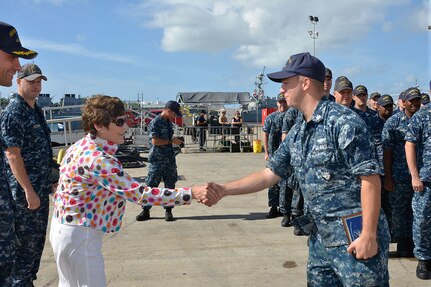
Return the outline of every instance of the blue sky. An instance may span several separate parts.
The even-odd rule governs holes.
[[[348,76],[355,85],[362,84],[368,87],[370,93],[374,91],[396,95],[417,83],[420,89],[428,92],[430,76],[430,34],[426,26],[431,25],[430,0],[334,0],[330,1],[306,0],[155,0],[16,0],[1,1],[0,20],[15,25],[24,46],[40,53],[34,61],[48,78],[43,84],[43,92],[52,94],[56,103],[65,92],[85,96],[101,93],[119,97],[124,100],[136,100],[139,93],[145,101],[165,101],[176,98],[178,92],[210,91],[241,92],[252,92],[256,75],[265,67],[265,74],[279,70],[291,54],[307,51],[313,53],[313,42],[307,31],[314,29],[307,16],[312,15],[320,17],[315,29],[320,33],[316,43],[316,54],[333,72],[334,78],[340,75]],[[267,80],[264,86],[266,96],[276,96],[280,85]],[[8,88],[0,87],[1,96],[5,97],[16,90],[16,84]],[[28,60],[21,60],[24,65]]]

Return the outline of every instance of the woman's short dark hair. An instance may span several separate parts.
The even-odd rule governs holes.
[[[118,117],[125,115],[125,108],[123,102],[118,98],[99,94],[86,99],[85,103],[81,110],[82,110],[82,115],[83,125],[85,133],[90,133],[96,136],[97,131],[93,124],[95,124],[106,127],[108,128],[109,124]]]

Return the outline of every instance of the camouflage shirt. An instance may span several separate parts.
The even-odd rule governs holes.
[[[321,99],[311,119],[308,123],[304,120],[294,125],[277,152],[267,165],[277,176],[286,177],[289,173],[289,165],[293,166],[295,175],[298,180],[311,216],[322,239],[325,246],[339,246],[348,244],[341,218],[361,210],[361,199],[360,194],[361,184],[358,177],[378,174],[379,168],[368,132],[359,116],[350,110],[327,99]]]
[[[370,129],[371,137],[372,135],[372,140],[376,149],[376,153],[378,161],[379,161],[380,169],[380,174],[384,175],[383,158],[383,152],[382,137],[382,133],[383,127],[386,121],[385,119],[381,118],[379,114],[377,112],[374,117],[370,120],[372,120],[372,128]]]
[[[423,155],[421,156],[417,156],[417,163],[419,170],[420,179],[424,182],[431,182],[431,106],[427,105],[414,114],[409,123],[405,138],[406,141],[415,143],[417,155]]]
[[[388,119],[384,125],[382,132],[382,138],[383,150],[388,149],[392,150],[392,177],[394,182],[403,183],[410,183],[411,178],[407,164],[406,160],[405,149],[405,136],[410,119],[408,117],[404,112],[399,112]]]
[[[151,121],[148,127],[149,135],[149,162],[152,164],[159,164],[157,163],[165,164],[176,164],[175,155],[174,150],[172,144],[161,145],[155,146],[152,143],[152,138],[157,138],[171,140],[174,134],[172,122],[168,119],[164,119],[160,114]]]
[[[50,179],[53,157],[50,136],[50,131],[40,107],[36,104],[32,109],[22,97],[17,94],[5,109],[1,117],[1,128],[3,145],[7,148],[12,147],[16,147],[20,148],[27,175],[36,193],[41,196],[51,193],[51,184]],[[8,166],[7,173],[12,193],[15,199],[24,196],[21,186],[14,177],[10,168]]]
[[[296,122],[302,120],[302,113],[295,108],[290,108],[285,112],[284,117],[282,131],[283,134],[287,134]]]
[[[278,148],[281,142],[282,132],[283,120],[285,113],[286,112],[280,113],[282,112],[275,111],[266,117],[264,122],[263,131],[268,134],[268,153],[271,155],[275,153],[275,152]]]

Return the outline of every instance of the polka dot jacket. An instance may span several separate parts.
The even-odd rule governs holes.
[[[172,189],[147,187],[136,181],[124,171],[120,162],[114,156],[118,146],[112,142],[101,139],[88,134],[68,149],[61,163],[59,184],[54,195],[54,217],[62,224],[86,226],[108,233],[120,231],[126,200],[142,205],[169,206],[190,204],[192,197],[191,188],[180,188]]]

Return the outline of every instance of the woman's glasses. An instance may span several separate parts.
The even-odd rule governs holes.
[[[123,127],[124,124],[127,124],[128,119],[127,117],[125,118],[118,118],[111,121],[118,127]]]

